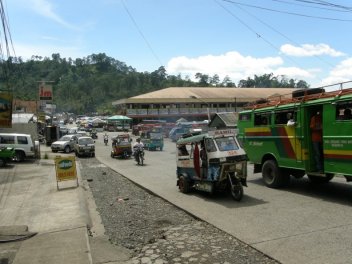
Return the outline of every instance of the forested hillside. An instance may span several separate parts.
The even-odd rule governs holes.
[[[39,81],[49,82],[53,85],[54,102],[57,106],[57,111],[80,113],[94,112],[105,113],[111,111],[111,102],[117,100],[169,87],[184,87],[195,86],[206,87],[210,86],[219,87],[237,87],[230,78],[226,77],[221,82],[218,75],[210,76],[199,72],[194,76],[195,82],[191,81],[190,77],[186,78],[167,74],[165,68],[161,67],[153,72],[137,72],[134,68],[104,54],[104,53],[90,55],[81,59],[61,58],[59,54],[53,54],[51,58],[37,56],[33,56],[30,60],[24,61],[20,58],[11,57],[6,61],[0,62],[0,90],[12,90],[16,99],[37,100]],[[283,77],[279,78],[269,74],[261,76],[255,76],[239,82],[238,87],[291,87],[304,88],[309,86],[305,81],[289,80]]]

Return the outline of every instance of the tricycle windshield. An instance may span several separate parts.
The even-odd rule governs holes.
[[[234,137],[222,137],[220,138],[216,138],[215,140],[219,150],[221,151],[238,150],[239,148],[239,147]]]
[[[150,138],[153,139],[162,139],[163,137],[164,136],[160,133],[150,133]]]

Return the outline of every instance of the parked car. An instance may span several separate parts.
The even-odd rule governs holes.
[[[16,161],[22,161],[26,158],[34,158],[35,156],[35,149],[34,142],[29,134],[7,133],[0,133],[0,147],[13,147],[15,150]]]
[[[76,140],[81,136],[79,135],[74,134],[72,135],[68,135],[62,136],[59,140],[54,142],[51,144],[51,148],[52,152],[57,153],[55,152],[62,151],[66,153],[69,153],[74,150],[74,144]]]
[[[80,137],[75,141],[74,148],[75,154],[77,157],[84,156],[89,156],[94,157],[95,155],[95,142],[91,137],[83,136],[81,137]]]

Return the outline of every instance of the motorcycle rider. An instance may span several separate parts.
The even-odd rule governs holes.
[[[136,141],[133,146],[133,154],[135,158],[135,159],[138,163],[139,158],[138,154],[140,150],[143,150],[144,146],[145,145],[141,142],[140,138],[137,138]]]

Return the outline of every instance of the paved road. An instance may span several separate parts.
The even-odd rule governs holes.
[[[260,174],[249,174],[248,181],[248,188],[245,188],[245,196],[241,202],[235,202],[228,196],[223,195],[211,196],[204,193],[194,193],[187,195],[178,192],[176,185],[175,144],[166,139],[164,151],[146,152],[146,165],[142,167],[136,165],[133,160],[119,160],[110,158],[110,146],[104,146],[102,136],[96,142],[96,156],[102,162],[138,184],[148,189],[185,210],[223,230],[283,263],[351,263],[352,255],[352,225],[352,213],[350,209],[352,194],[352,186],[341,179],[335,179],[329,184],[317,186],[311,185],[307,179],[294,180],[289,188],[278,190],[268,188],[263,185]]]

